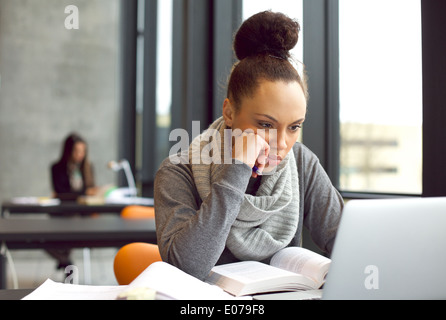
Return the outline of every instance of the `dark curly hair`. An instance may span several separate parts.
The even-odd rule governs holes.
[[[69,166],[72,156],[74,148],[76,143],[84,143],[87,147],[87,142],[80,135],[76,133],[70,133],[65,139],[63,145],[61,157],[57,163],[68,170]],[[86,188],[93,187],[95,184],[92,169],[91,163],[89,161],[86,153],[85,157],[80,165],[80,168],[84,182]]]
[[[299,39],[300,26],[298,22],[281,13],[276,13],[269,11],[263,11],[251,17],[244,22],[236,34],[234,41],[234,50],[237,57],[240,61],[234,65],[232,72],[229,79],[227,97],[232,100],[238,108],[243,97],[249,97],[253,95],[258,87],[261,80],[291,82],[298,81],[307,97],[307,88],[304,76],[301,77],[296,69],[290,61],[291,57],[290,51],[295,47]]]

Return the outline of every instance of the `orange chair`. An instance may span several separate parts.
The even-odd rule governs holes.
[[[158,261],[161,261],[161,257],[159,251],[158,246],[154,244],[144,243],[131,243],[121,248],[116,255],[114,261],[114,271],[117,282],[121,285],[127,285],[131,282],[143,271],[151,264]],[[153,219],[155,216],[155,211],[153,207],[149,207],[133,205],[124,208],[121,212],[121,217],[125,219]]]
[[[114,262],[114,270],[115,276],[119,285],[127,285],[131,282],[150,265],[155,262],[162,260],[159,251],[158,246],[154,244],[144,243],[131,243],[121,248],[115,257]]]
[[[130,206],[126,206],[121,212],[121,217],[125,219],[145,219],[154,218],[155,216],[155,211],[153,207],[140,206],[136,205],[132,205]]]

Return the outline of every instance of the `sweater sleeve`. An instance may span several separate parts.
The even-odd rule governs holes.
[[[344,204],[342,197],[332,184],[327,174],[321,165],[318,158],[305,146],[300,145],[298,155],[298,164],[301,168],[303,188],[302,187],[304,207],[304,224],[308,229],[312,238],[316,245],[324,251],[330,254],[332,250]]]
[[[163,260],[200,279],[206,278],[212,268],[217,262],[225,248],[225,244],[231,227],[237,216],[251,175],[251,170],[246,164],[230,165],[225,165],[220,175],[212,186],[209,196],[202,202],[196,189],[189,166],[180,164],[176,165],[171,164],[167,158],[157,173],[155,181],[155,207],[158,245]]]

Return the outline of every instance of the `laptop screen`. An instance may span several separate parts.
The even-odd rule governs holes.
[[[405,198],[403,199],[373,200],[356,200],[346,203],[331,258],[332,262],[323,291],[322,299],[446,299],[446,278],[443,273],[446,268],[446,198]]]

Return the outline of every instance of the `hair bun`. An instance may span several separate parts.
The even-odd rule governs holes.
[[[234,42],[234,49],[237,57],[240,61],[247,57],[264,53],[276,56],[287,60],[290,56],[289,51],[295,47],[299,38],[300,26],[298,22],[281,13],[276,13],[269,11],[265,11],[254,15],[245,21],[237,32]]]

